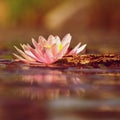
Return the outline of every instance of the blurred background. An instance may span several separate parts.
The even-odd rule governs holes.
[[[42,35],[46,38],[51,34],[55,35],[59,35],[62,38],[65,34],[70,33],[71,33],[72,37],[72,41],[71,46],[72,47],[78,43],[80,40],[83,44],[87,42],[87,52],[90,53],[112,53],[117,52],[117,54],[120,50],[119,43],[120,45],[120,0],[99,0],[101,1],[95,0],[28,0],[30,1],[24,0],[0,0],[0,53],[4,53],[4,51],[14,51],[13,45],[17,45],[17,46],[21,43],[27,43],[27,42],[31,44],[31,39],[32,37],[36,39],[37,41],[38,35]]]

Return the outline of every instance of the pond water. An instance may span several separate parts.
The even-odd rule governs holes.
[[[120,68],[80,68],[68,67],[64,68],[60,67],[59,68],[53,67],[38,67],[30,66],[20,63],[11,63],[11,61],[2,61],[0,64],[0,120],[119,120],[120,118]]]

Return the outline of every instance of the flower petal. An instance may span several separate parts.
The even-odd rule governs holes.
[[[85,49],[86,45],[85,43],[84,45],[83,45],[79,48],[77,49],[76,54],[78,54]]]
[[[14,46],[17,51],[26,59],[29,61],[35,61],[35,60],[27,55],[21,50],[15,46]]]
[[[43,62],[44,64],[45,60],[45,59],[42,52],[36,49],[31,48],[30,50],[31,52],[35,57],[36,61],[41,62]]]
[[[72,38],[70,34],[68,34],[64,36],[62,40],[62,45],[65,46],[66,44],[71,42],[71,38]]]
[[[48,42],[47,40],[48,45],[52,45],[57,42],[56,41],[56,40],[54,36],[52,35],[51,34],[48,38]]]
[[[26,54],[34,59],[37,59],[35,55],[30,51],[31,47],[29,46],[27,46],[23,44],[23,46],[21,43],[21,46],[23,49],[25,53]]]
[[[38,44],[35,40],[35,39],[32,38],[32,42],[35,48],[39,47],[38,46]]]
[[[38,42],[40,46],[44,46],[45,45],[47,41],[46,40],[43,36],[39,36],[38,41]]]
[[[19,60],[24,61],[22,62],[27,62],[29,61],[20,56],[14,53],[12,54]]]
[[[34,47],[31,47],[28,43],[27,45],[23,44],[23,46],[21,43],[21,46],[23,50],[21,50],[15,46],[15,48],[21,56],[20,56],[16,54],[14,54],[15,57],[24,62],[32,64],[42,64],[40,63],[50,64],[58,60],[59,59],[60,59],[68,52],[68,48],[70,44],[71,40],[71,38],[72,38],[70,34],[67,34],[63,37],[62,42],[59,37],[60,36],[56,36],[50,35],[47,40],[44,38],[45,37],[39,36],[38,41],[37,43],[32,37],[32,42]],[[86,45],[82,45],[80,48],[80,43],[76,45],[77,46],[66,55],[70,55],[77,54],[80,52],[86,47]]]
[[[66,55],[71,55],[76,54],[78,48],[80,47],[81,43],[79,43]]]
[[[61,40],[60,40],[59,36],[55,36],[56,44],[61,44]]]
[[[52,52],[53,56],[56,56],[58,53],[59,52],[57,44],[53,44],[52,47]]]
[[[57,59],[61,59],[67,52],[69,46],[69,42],[68,44],[66,44],[62,50],[58,53],[56,57]]]
[[[51,52],[51,49],[45,49],[45,54],[44,55],[46,62],[44,63],[49,64],[55,62],[55,60]]]

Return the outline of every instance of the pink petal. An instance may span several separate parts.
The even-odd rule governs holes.
[[[51,34],[48,38],[48,42],[47,40],[48,44],[49,45],[54,45],[52,44],[56,43],[55,37],[52,35]]]
[[[55,57],[54,56],[52,52],[52,49],[46,49],[46,51],[47,55],[51,58]]]
[[[74,47],[75,48],[71,50],[68,54],[69,55],[77,54],[76,53],[76,52],[79,47],[81,43],[79,43]]]
[[[56,57],[58,58],[56,59],[61,59],[67,52],[69,45],[69,43],[65,45],[64,48],[59,52],[61,53],[58,53]]]
[[[32,42],[35,48],[39,47],[38,46],[38,43],[32,38]]]
[[[62,40],[62,45],[65,46],[66,44],[71,42],[71,38],[72,38],[70,34],[68,34],[64,36]]]
[[[21,43],[21,46],[23,49],[25,53],[26,54],[34,59],[37,59],[35,55],[30,51],[31,47],[29,46],[27,46],[23,44],[23,46]]]
[[[27,45],[23,44],[23,46],[21,43],[20,46],[24,49],[22,50],[28,49]]]
[[[53,63],[55,60],[50,50],[51,49],[45,49],[45,54],[44,55],[46,62],[44,63],[48,64]]]
[[[27,55],[21,50],[15,46],[14,45],[15,48],[26,60],[31,61],[35,61],[35,60]]]
[[[14,53],[12,54],[17,58],[19,59],[17,60],[20,60],[24,62],[27,62],[28,64],[28,60],[27,60],[20,56]]]
[[[40,45],[39,46],[39,42],[38,44],[33,38],[32,41],[32,42],[36,50],[37,49],[40,53],[40,50],[41,52],[44,46]]]
[[[57,44],[61,44],[61,40],[60,40],[59,36],[55,36],[55,39]]]
[[[53,56],[57,56],[56,55],[59,51],[58,52],[58,48],[57,44],[53,44],[55,45],[51,45],[53,46],[51,47]]]
[[[28,43],[27,45],[26,45],[29,50],[32,48],[33,49]]]
[[[30,51],[34,56],[35,59],[40,62],[44,62],[43,54],[41,50],[39,48],[33,49],[28,43],[27,46]],[[32,56],[31,55],[31,57],[32,57]]]
[[[35,57],[35,59],[39,62],[44,62],[45,60],[44,56],[43,58],[43,53],[40,51],[39,51],[36,49],[31,48],[30,50],[32,54],[33,53]]]
[[[45,45],[47,41],[46,40],[43,36],[39,36],[38,41],[39,45],[44,46]]]
[[[34,50],[28,43],[27,46],[29,49],[37,58],[42,59],[43,62],[44,60],[44,56],[43,58],[44,50],[42,47],[41,50],[39,46],[36,46],[36,48]]]
[[[77,49],[76,54],[81,53],[79,52],[83,51],[86,46],[86,44],[83,45],[79,48]]]

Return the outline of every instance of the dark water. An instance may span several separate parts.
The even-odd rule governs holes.
[[[8,62],[8,63],[1,62],[0,65],[0,120],[119,120],[120,118],[120,68],[114,68],[110,69],[104,68],[73,68],[69,67],[65,68],[59,67],[61,68],[37,67],[30,67],[26,65],[18,63],[14,64]]]

